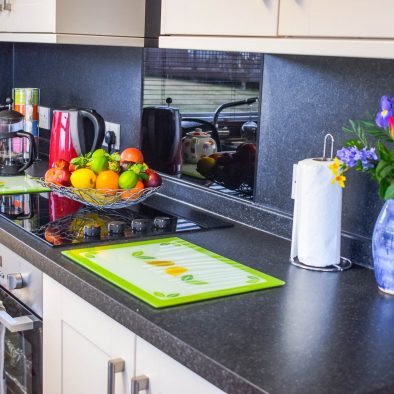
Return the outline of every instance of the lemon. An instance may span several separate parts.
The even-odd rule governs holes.
[[[76,188],[94,188],[95,186],[96,180],[96,176],[94,172],[90,169],[86,168],[80,168],[82,169],[75,170],[72,174],[70,179],[71,181],[72,186]]]

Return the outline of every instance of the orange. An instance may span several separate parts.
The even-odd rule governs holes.
[[[126,148],[121,154],[120,158],[122,163],[122,161],[125,161],[143,164],[144,160],[143,155],[141,151],[136,148]]]
[[[118,181],[119,177],[118,173],[114,171],[110,170],[106,170],[99,173],[96,180],[96,188],[99,189],[115,189],[113,190],[119,189]]]
[[[126,199],[130,198],[133,200],[134,200],[140,197],[144,188],[144,185],[142,181],[140,180],[138,180],[138,181],[134,188],[132,189],[126,190],[123,192],[121,197],[124,199]]]
[[[164,260],[160,261],[148,261],[147,264],[160,267],[164,267],[171,266],[175,265],[175,263],[171,261],[167,261]]]

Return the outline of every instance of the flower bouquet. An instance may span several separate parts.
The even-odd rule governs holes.
[[[354,136],[348,140],[342,149],[338,150],[334,163],[329,166],[334,175],[332,183],[338,182],[341,187],[345,187],[346,178],[345,173],[351,169],[369,174],[379,185],[379,196],[386,201],[376,222],[372,239],[372,245],[375,276],[379,289],[390,294],[394,294],[394,148],[394,98],[383,96],[380,101],[380,107],[375,117],[366,120],[356,121],[349,120],[349,127],[344,127],[343,131]]]

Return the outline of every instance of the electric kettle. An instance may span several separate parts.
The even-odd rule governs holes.
[[[6,101],[8,108],[0,111],[0,176],[10,176],[21,175],[28,167],[32,165],[34,160],[35,146],[34,138],[32,134],[23,131],[23,123],[24,117],[22,114],[11,109],[12,100],[8,98]]]
[[[49,162],[49,168],[52,168],[54,162],[59,159],[63,159],[69,161],[73,158],[97,149],[101,147],[105,133],[105,121],[96,111],[88,109],[72,109],[68,110],[54,110],[53,117],[50,141]]]

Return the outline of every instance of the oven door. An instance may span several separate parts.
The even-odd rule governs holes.
[[[0,286],[0,394],[42,394],[42,320],[35,315],[15,298],[2,288]]]

